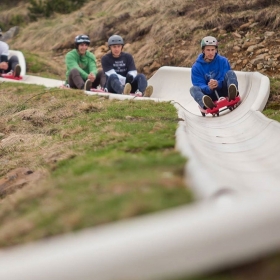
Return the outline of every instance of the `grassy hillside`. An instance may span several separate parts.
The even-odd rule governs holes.
[[[102,97],[87,96],[79,90],[46,89],[42,86],[30,85],[20,85],[13,83],[2,83],[0,93],[0,139],[3,138],[0,145],[0,198],[0,247],[13,245],[91,226],[97,225],[156,211],[190,202],[191,196],[183,181],[183,168],[186,160],[174,150],[175,140],[174,134],[178,121],[175,108],[170,103],[161,103],[122,101],[111,101]]]

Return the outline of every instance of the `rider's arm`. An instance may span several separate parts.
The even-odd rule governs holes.
[[[127,66],[128,72],[126,72],[134,78],[136,77],[137,73],[137,72],[134,60],[132,55],[128,53],[125,54],[127,58]]]
[[[0,62],[8,62],[9,50],[9,45],[4,42],[0,42],[0,54],[1,54],[0,58]]]
[[[218,79],[217,78],[218,84],[217,89],[221,89],[223,87],[223,83],[225,76],[226,73],[230,70],[231,70],[231,67],[228,60],[224,57],[223,57],[219,66],[222,70],[221,74]]]
[[[209,88],[207,81],[206,81],[203,73],[201,73],[197,67],[193,66],[191,71],[191,75],[192,83],[195,87],[196,86],[200,87],[204,94],[210,95],[213,91]]]
[[[0,46],[0,54],[1,52],[0,61],[0,69],[7,70],[8,68],[8,62],[9,48],[7,44],[6,43],[2,43]]]
[[[88,52],[87,53],[89,61],[89,72],[95,75],[96,76],[98,71],[97,69],[96,62],[96,58],[92,53]]]

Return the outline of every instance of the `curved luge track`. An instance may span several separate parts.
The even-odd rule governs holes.
[[[179,122],[176,134],[176,147],[187,159],[185,177],[188,186],[192,188],[198,199],[196,203],[146,216],[94,228],[10,249],[6,251],[0,251],[0,260],[1,264],[0,279],[11,280],[27,280],[96,279],[100,280],[137,279],[159,279],[186,276],[207,272],[244,262],[280,249],[280,206],[279,202],[280,188],[280,149],[278,144],[280,137],[280,127],[278,123],[263,116],[261,112],[267,101],[269,93],[269,79],[259,73],[237,72],[242,103],[233,112],[225,112],[219,117],[201,117],[199,109],[188,92],[191,85],[189,68],[169,67],[161,67],[148,82],[155,87],[151,100],[159,101],[171,101],[178,110],[179,117],[184,120]],[[50,87],[61,85],[61,81],[31,77],[22,82],[43,84]],[[130,99],[131,96],[110,95],[109,98]],[[144,98],[133,98],[138,101]]]

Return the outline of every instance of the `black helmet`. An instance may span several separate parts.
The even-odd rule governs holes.
[[[77,48],[79,44],[84,43],[88,44],[89,46],[90,42],[89,36],[85,35],[79,35],[75,37],[75,44],[76,48]]]
[[[108,46],[110,47],[112,45],[124,45],[124,41],[122,37],[118,35],[112,35],[108,40]]]

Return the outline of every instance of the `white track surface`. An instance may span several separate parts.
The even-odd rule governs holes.
[[[266,103],[269,93],[269,79],[258,73],[245,73],[237,72],[242,103],[236,110],[218,117],[201,117],[196,103],[189,95],[190,79],[190,68],[161,67],[149,81],[154,87],[153,101],[173,100],[179,115],[185,121],[180,121],[176,134],[176,148],[189,159],[186,165],[186,181],[200,200],[192,205],[95,228],[10,249],[0,251],[0,279],[11,280],[47,280],[76,279],[117,280],[174,279],[178,277],[204,273],[242,263],[273,252],[280,249],[280,205],[279,201],[280,189],[280,149],[278,144],[280,136],[280,127],[278,123],[264,117],[260,112]],[[129,96],[110,95],[110,98],[133,98]]]

